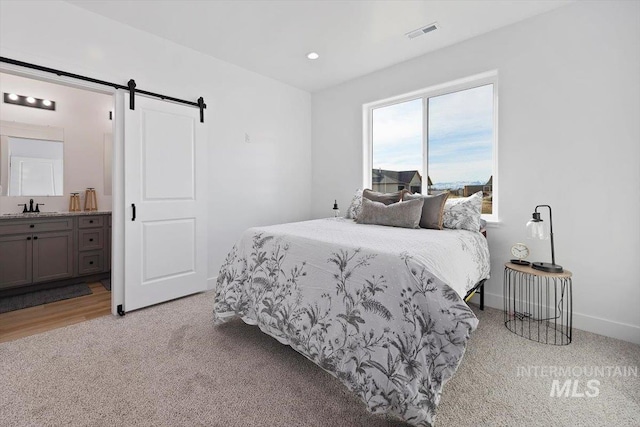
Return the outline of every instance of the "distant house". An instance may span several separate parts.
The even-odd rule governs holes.
[[[485,185],[464,185],[463,197],[467,197],[479,191],[483,191],[483,196],[488,196],[492,194],[492,184],[493,178],[492,175]]]
[[[395,171],[379,169],[372,169],[372,190],[380,192],[393,192],[405,189],[410,190],[412,193],[421,192],[422,186],[422,178],[420,174],[417,170],[403,171]]]

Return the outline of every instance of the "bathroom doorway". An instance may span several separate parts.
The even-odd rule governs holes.
[[[114,204],[113,177],[115,96],[113,92],[88,89],[2,71],[0,75],[0,190],[0,342],[38,333],[112,313],[111,273],[112,269],[113,223],[111,212]]]

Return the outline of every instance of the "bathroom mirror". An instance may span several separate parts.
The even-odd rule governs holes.
[[[2,145],[0,152],[0,162],[2,171],[2,195],[15,196],[63,196],[64,168],[64,144],[60,141],[4,136],[1,141]]]

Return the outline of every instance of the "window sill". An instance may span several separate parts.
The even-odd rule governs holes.
[[[482,218],[486,221],[486,227],[489,228],[497,228],[501,227],[504,223],[501,220],[497,219],[486,219]]]

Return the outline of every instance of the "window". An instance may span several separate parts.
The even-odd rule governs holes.
[[[450,191],[450,197],[465,197],[480,191],[483,195],[482,213],[485,219],[497,221],[496,132],[496,74],[492,75],[425,90],[413,95],[366,105],[365,110],[369,133],[365,141],[370,161],[366,165],[365,184],[376,191],[391,192],[403,188],[426,194],[438,194],[444,191]]]

